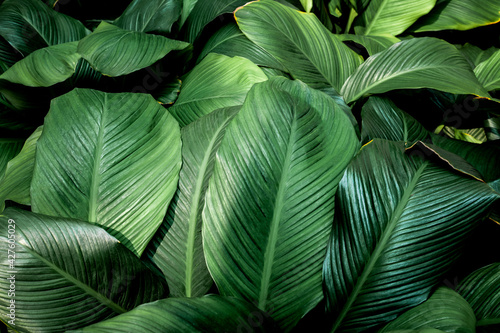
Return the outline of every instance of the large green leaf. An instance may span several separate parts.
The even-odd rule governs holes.
[[[32,208],[34,212],[55,216],[70,217],[88,221],[103,227],[137,255],[141,254],[161,223],[169,203],[176,189],[181,162],[181,146],[179,126],[173,117],[149,95],[128,93],[111,94],[87,89],[76,89],[71,92],[53,100],[50,111],[45,119],[43,133],[37,144],[35,169],[31,186]]]
[[[24,56],[26,56],[37,49],[53,45],[77,41],[91,32],[85,28],[82,23],[70,17],[55,11],[47,6],[42,1],[36,0],[5,0],[0,7],[0,35],[6,39],[9,43],[12,46]]]
[[[380,52],[388,48],[394,44],[401,41],[397,37],[386,35],[381,36],[379,35],[374,36],[372,35],[361,35],[345,34],[337,35],[340,40],[345,41],[352,41],[356,43],[361,44],[367,51],[370,56]]]
[[[217,109],[233,106],[242,105],[249,90],[256,83],[267,80],[266,76],[258,66],[254,64],[249,60],[241,57],[235,57],[231,58],[226,55],[210,54],[188,74],[181,89],[179,96],[176,102],[169,110],[174,117],[178,120],[182,127]]]
[[[3,210],[4,200],[11,200],[26,205],[30,205],[30,188],[35,161],[36,143],[42,132],[44,126],[39,126],[26,141],[18,155],[8,162],[4,175],[0,173],[0,212]]]
[[[183,145],[182,149],[183,165],[180,172],[178,189],[162,225],[146,250],[147,257],[160,268],[168,283],[173,296],[180,296],[195,297],[204,295],[212,285],[212,279],[206,267],[202,246],[201,231],[202,222],[201,215],[205,200],[205,194],[208,187],[208,182],[213,172],[215,161],[215,155],[219,147],[226,128],[241,107],[235,107],[217,110],[201,118],[182,129],[181,134]]]
[[[108,320],[89,326],[81,331],[86,332],[139,332],[143,333],[174,332],[192,332],[209,333],[232,332],[275,332],[274,324],[267,314],[260,311],[254,306],[242,300],[231,297],[223,297],[216,295],[209,295],[201,298],[170,298],[142,305],[129,312]]]
[[[474,311],[477,319],[477,326],[478,332],[497,332],[500,327],[500,263],[494,263],[479,269],[472,273],[461,282],[457,290],[469,303]]]
[[[71,77],[74,73],[81,56],[76,52],[78,42],[70,42],[47,47],[37,50],[30,54],[25,58],[16,63],[0,76],[0,80],[6,80],[10,82],[33,87],[47,87],[63,81]]]
[[[372,0],[358,18],[362,24],[357,26],[356,33],[367,35],[390,35],[395,36],[402,33],[422,16],[430,12],[436,3],[436,0]]]
[[[133,309],[140,304],[154,301],[167,296],[168,286],[158,278],[135,256],[116,239],[98,227],[82,221],[46,216],[9,208],[0,217],[0,246],[1,254],[0,267],[0,311],[3,320],[9,312],[10,299],[15,299],[15,326],[11,325],[16,331],[27,332],[61,332],[82,327]],[[12,276],[15,276],[15,296],[9,297],[9,292]]]
[[[449,288],[445,287],[439,287],[428,300],[416,307],[404,313],[395,320],[382,329],[377,333],[387,333],[399,330],[416,330],[432,328],[447,332],[475,333],[476,318],[472,309],[465,299],[456,292]]]
[[[345,81],[362,62],[362,58],[341,42],[339,38],[325,28],[315,15],[297,11],[273,1],[267,0],[252,2],[238,9],[235,13],[236,20],[241,30],[249,39],[272,55],[285,66],[294,79],[298,79],[316,88],[332,85],[338,92]]]
[[[173,50],[182,50],[190,45],[182,41],[172,40],[162,36],[147,34],[143,32],[138,32],[125,30],[105,22],[102,22],[93,33],[81,40],[78,46],[78,51],[95,69],[104,74],[110,76],[119,76],[127,74],[149,66],[157,61]]]
[[[370,329],[394,319],[404,311],[424,301],[429,293],[460,255],[464,242],[474,228],[475,222],[485,216],[490,206],[499,196],[484,183],[451,172],[419,157],[416,153],[405,154],[402,143],[376,139],[364,147],[347,169],[337,191],[335,218],[331,237],[324,266],[324,282],[328,308],[335,317],[332,332],[343,331],[355,331]]]
[[[386,50],[369,57],[344,84],[341,93],[345,99],[349,103],[369,94],[381,93],[397,89],[406,89],[429,88],[457,94],[471,94],[489,97],[488,93],[479,83],[467,61],[454,46],[442,40],[428,37],[405,40],[395,44]]]
[[[271,313],[283,328],[288,330],[322,299],[321,280],[321,268],[333,216],[334,194],[343,171],[358,147],[358,141],[349,119],[331,98],[299,81],[293,81],[280,77],[275,77],[266,82],[255,85],[250,92],[241,110],[228,127],[218,152],[214,173],[210,181],[203,213],[203,241],[208,268],[221,294],[241,297],[258,305],[260,309]]]
[[[428,133],[420,123],[412,117],[400,109],[389,99],[384,97],[372,96],[368,100],[363,106],[361,115],[362,119],[362,131],[361,136],[364,143],[376,138],[385,139],[395,141],[403,141],[407,145],[411,145],[416,141],[423,140],[428,137]]]
[[[185,35],[185,40],[191,43],[195,41],[205,26],[220,15],[226,13],[230,13],[240,6],[241,6],[248,2],[247,0],[214,0],[210,1],[197,1],[186,20],[184,23]]]
[[[181,13],[182,0],[133,0],[130,4],[119,18],[113,22],[115,25],[123,29],[142,32],[151,32],[163,34],[170,34],[172,26],[177,20]]]
[[[467,30],[482,26],[496,23],[500,21],[500,4],[498,0],[438,0],[436,6],[428,15],[424,16],[415,23],[411,30],[417,32],[446,30]]]
[[[494,47],[491,47],[485,50],[481,50],[483,49],[471,44],[467,43],[464,46],[456,45],[457,49],[468,59],[472,67],[474,68],[482,62],[486,60],[494,54],[498,49]]]
[[[486,90],[491,91],[491,90],[500,89],[500,50],[498,50],[486,60],[477,65],[474,71],[480,83],[484,86]]]
[[[214,33],[205,45],[197,60],[200,61],[205,58],[208,54],[212,52],[226,55],[231,57],[238,56],[246,58],[258,65],[264,67],[278,69],[282,71],[286,71],[286,67],[265,50],[248,39],[239,29],[235,23],[230,23]]]

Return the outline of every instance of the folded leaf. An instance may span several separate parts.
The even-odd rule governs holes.
[[[84,328],[81,332],[107,332],[149,332],[153,333],[162,332],[198,332],[208,333],[231,332],[275,332],[273,321],[267,314],[260,311],[254,306],[242,300],[231,297],[223,297],[216,295],[210,295],[200,298],[191,299],[187,298],[170,298],[142,305],[129,312],[108,320]]]
[[[240,106],[217,110],[195,121],[181,130],[183,165],[180,172],[178,189],[163,223],[149,245],[145,253],[150,260],[159,267],[166,278],[173,296],[199,297],[207,293],[213,282],[205,263],[205,258],[202,247],[201,230],[202,222],[201,215],[205,200],[205,196],[209,180],[213,172],[215,161],[215,155],[219,147],[227,126],[239,110]]]
[[[395,44],[386,50],[369,57],[343,85],[341,93],[345,99],[349,103],[369,94],[381,93],[397,89],[407,89],[430,88],[456,94],[472,94],[489,98],[488,92],[481,86],[467,61],[454,46],[442,40],[428,37],[405,40]],[[460,80],[455,79],[460,76]]]
[[[491,90],[500,89],[500,50],[498,50],[486,60],[477,65],[474,71],[480,83],[484,86],[486,90],[491,91]]]
[[[77,41],[89,34],[90,32],[81,22],[54,10],[45,5],[42,1],[36,0],[5,0],[0,7],[0,36],[4,37],[9,43],[13,47],[25,57],[29,54],[38,49],[53,45]]]
[[[181,13],[181,0],[133,0],[118,19],[114,20],[113,24],[123,29],[142,32],[153,32],[163,34],[170,34],[172,26],[177,20]]]
[[[182,50],[189,46],[189,44],[181,41],[173,40],[161,36],[132,31],[125,30],[105,22],[102,22],[93,33],[81,40],[78,46],[78,51],[95,69],[104,74],[110,76],[119,76],[127,74],[149,66],[157,61],[173,50]]]
[[[446,30],[467,30],[482,26],[496,23],[500,21],[500,13],[498,0],[438,0],[436,5],[432,11],[418,20],[410,30],[417,32]]]
[[[256,83],[267,80],[266,76],[257,66],[247,59],[239,57],[235,57],[231,58],[223,55],[215,54],[210,54],[189,73],[184,82],[178,98],[176,102],[169,110],[172,115],[176,118],[182,127],[217,109],[233,106],[242,105],[249,90]]]
[[[416,155],[404,153],[402,143],[377,139],[364,146],[347,169],[337,191],[335,218],[331,237],[324,266],[323,276],[328,309],[336,318],[331,332],[368,330],[394,319],[401,313],[425,300],[430,292],[460,255],[464,244],[474,227],[476,221],[484,217],[491,205],[499,196],[485,184],[449,171],[421,158]]]
[[[218,152],[214,173],[210,181],[203,213],[203,235],[204,249],[208,268],[221,294],[240,297],[257,304],[259,308],[271,314],[285,330],[289,330],[322,299],[321,280],[321,267],[333,215],[334,195],[343,170],[358,148],[358,141],[349,119],[331,98],[299,81],[291,81],[281,77],[275,77],[253,87],[240,111],[229,125]]]
[[[320,88],[326,86],[331,86],[339,91],[345,81],[362,62],[361,57],[341,42],[338,38],[325,28],[314,14],[301,12],[292,9],[277,2],[268,0],[251,2],[235,11],[235,17],[240,29],[249,39],[272,55],[285,66],[294,79],[298,79],[315,88]]]
[[[432,328],[447,332],[475,333],[476,318],[472,309],[465,299],[456,292],[449,288],[445,287],[441,287],[435,291],[431,297],[426,301],[418,306],[404,313],[395,320],[382,329],[377,333],[387,333],[405,329],[418,330]]]
[[[43,134],[37,142],[35,169],[31,186],[32,208],[34,212],[55,216],[77,218],[103,227],[137,255],[141,254],[159,226],[176,188],[181,161],[181,150],[180,131],[176,120],[149,95],[129,93],[110,94],[88,89],[76,89],[71,92],[53,100],[50,111],[45,119]]]
[[[143,303],[151,302],[166,296],[168,292],[168,286],[147,269],[145,265],[116,239],[98,227],[82,221],[40,215],[16,209],[8,208],[0,217],[0,248],[1,252],[0,289],[0,297],[2,316],[8,311],[6,306],[12,298],[8,296],[11,281],[9,277],[15,276],[15,324],[14,329],[25,332],[61,332],[86,326],[125,312]],[[8,262],[7,255],[9,250],[15,252],[15,260]]]
[[[71,42],[47,47],[35,51],[16,63],[0,76],[0,80],[6,80],[10,82],[32,87],[46,87],[51,86],[57,83],[62,82],[71,77],[74,73],[81,56],[76,52],[78,42]]]
[[[356,27],[356,33],[366,35],[390,35],[395,36],[402,33],[423,15],[429,13],[436,3],[436,0],[377,0],[371,1],[359,17],[363,25]]]

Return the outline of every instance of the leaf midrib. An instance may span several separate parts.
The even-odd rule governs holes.
[[[103,143],[104,129],[104,115],[106,110],[107,102],[107,96],[105,93],[104,96],[103,108],[100,112],[100,117],[98,137],[97,137],[95,150],[94,151],[94,161],[93,165],[91,182],[90,187],[89,201],[88,216],[89,222],[93,223],[97,222],[97,204],[99,192],[99,186],[101,178],[100,169],[100,165],[102,158]]]
[[[40,260],[46,265],[68,281],[72,283],[77,287],[81,289],[86,293],[117,313],[120,314],[127,312],[127,310],[95,290],[93,288],[72,276],[72,275],[63,270],[53,263],[49,261],[40,255],[35,251],[27,246],[23,244],[16,242],[16,244],[22,247],[34,257]]]
[[[394,210],[375,248],[360,277],[357,281],[355,286],[341,312],[337,318],[331,331],[333,333],[340,327],[344,319],[359,295],[363,286],[367,280],[380,256],[385,249],[400,218],[418,182],[429,163],[426,161],[419,167],[408,186],[405,190],[400,200]]]
[[[374,24],[378,19],[386,5],[389,0],[383,0],[375,14],[370,23],[365,30],[364,35],[368,35],[372,29],[372,28]],[[364,11],[367,12],[369,11]],[[370,4],[372,4],[371,2]]]
[[[282,172],[279,183],[278,191],[273,209],[273,215],[270,227],[270,233],[268,239],[264,256],[264,266],[263,266],[261,283],[259,295],[258,307],[263,310],[265,310],[266,303],[268,295],[270,281],[272,273],[272,268],[274,261],[276,245],[278,237],[279,227],[283,210],[284,200],[286,185],[286,181],[289,177],[289,173],[291,164],[292,151],[291,147],[295,137],[297,121],[294,114],[293,116],[289,139],[288,139],[285,157]]]

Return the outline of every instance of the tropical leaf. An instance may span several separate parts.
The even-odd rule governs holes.
[[[356,43],[361,44],[367,51],[370,56],[385,50],[394,44],[401,41],[396,37],[388,35],[379,35],[375,36],[371,35],[364,35],[342,34],[338,34],[338,38],[343,41],[352,41]]]
[[[160,300],[148,304],[144,304],[129,312],[108,320],[95,324],[83,329],[82,332],[138,332],[149,332],[153,333],[162,332],[198,332],[208,333],[231,332],[275,332],[274,324],[267,314],[259,310],[254,306],[242,300],[231,297],[223,297],[216,295],[208,295],[201,298],[172,298]]]
[[[183,165],[180,172],[179,185],[175,196],[163,223],[149,245],[145,253],[150,260],[160,268],[168,283],[173,296],[199,297],[207,293],[213,282],[206,266],[202,247],[201,230],[202,222],[201,215],[205,200],[205,195],[215,162],[215,155],[219,147],[227,126],[239,110],[239,106],[214,111],[183,128],[181,134],[183,145]]]
[[[465,241],[474,227],[474,223],[485,216],[490,206],[499,196],[485,184],[449,171],[421,158],[416,153],[404,154],[404,144],[377,139],[364,147],[347,169],[337,191],[335,219],[324,265],[323,277],[328,309],[335,317],[332,332],[370,330],[393,319],[406,310],[426,300],[429,293],[460,255]]]
[[[403,141],[407,147],[417,141],[426,139],[429,134],[419,122],[396,106],[390,99],[383,97],[371,96],[363,106],[361,115],[362,121],[362,131],[361,136],[363,142],[367,142],[373,139],[377,138],[395,141]]]
[[[25,58],[16,63],[0,76],[0,80],[5,80],[14,83],[21,84],[25,86],[38,87],[47,87],[63,81],[71,77],[74,73],[81,56],[76,52],[78,42],[70,42],[47,47],[37,50],[30,54]]]
[[[437,0],[436,5],[432,11],[417,21],[410,29],[410,31],[418,32],[446,30],[469,30],[481,26],[493,24],[500,21],[500,13],[498,0]]]
[[[112,23],[117,26],[123,29],[149,33],[170,34],[172,26],[180,16],[181,12],[182,0],[133,0],[125,10],[121,16]]]
[[[176,102],[169,110],[173,116],[177,119],[181,127],[186,125],[217,109],[233,106],[242,105],[249,90],[256,83],[267,80],[266,76],[258,67],[249,60],[241,57],[235,57],[231,58],[226,56],[211,53],[188,74],[184,82],[180,93]]]
[[[405,40],[395,44],[386,50],[369,57],[346,81],[341,92],[345,99],[349,103],[369,94],[381,93],[397,89],[407,89],[430,88],[456,94],[472,94],[489,98],[488,92],[479,83],[467,61],[454,46],[442,40],[428,37]],[[457,82],[456,77],[462,78]]]
[[[177,123],[150,95],[127,93],[112,94],[86,89],[76,89],[71,92],[53,100],[50,111],[45,119],[43,134],[37,142],[35,169],[31,186],[32,208],[34,212],[55,216],[77,218],[103,227],[137,255],[141,254],[159,226],[176,188],[181,162],[181,150],[180,131]]]
[[[185,40],[192,43],[196,40],[206,25],[219,16],[219,15],[232,12],[237,8],[248,2],[247,0],[216,0],[212,1],[196,1],[196,3],[193,7],[190,14],[184,22]]]
[[[181,17],[179,22],[179,26],[182,27],[190,14],[194,7],[198,1],[199,0],[182,0],[182,6]]]
[[[494,263],[477,270],[463,280],[458,287],[457,292],[462,295],[471,306],[477,319],[477,332],[497,332],[500,327],[500,263]]]
[[[484,86],[486,90],[491,91],[491,90],[500,89],[500,50],[498,50],[486,60],[477,65],[474,71],[480,83]]]
[[[493,117],[488,119],[484,121],[484,123],[486,135],[487,135],[488,141],[493,141],[500,140],[500,117]]]
[[[382,329],[377,333],[384,333],[393,332],[397,330],[416,330],[432,328],[447,332],[475,333],[476,318],[472,309],[465,299],[456,292],[449,288],[445,287],[439,287],[428,300],[416,307],[404,313],[395,320]]]
[[[147,34],[142,32],[128,31],[105,22],[102,22],[93,33],[81,40],[78,46],[78,51],[95,69],[104,74],[110,76],[119,76],[127,74],[149,66],[157,61],[173,50],[182,50],[190,45],[182,41],[172,40],[162,36]]]
[[[492,56],[498,49],[494,47],[491,47],[486,50],[481,50],[483,49],[471,44],[467,43],[463,46],[459,45],[456,45],[457,48],[469,61],[472,67],[474,68],[482,62],[486,60]]]
[[[255,2],[251,2],[235,11],[235,15],[239,28],[249,39],[272,55],[285,66],[294,79],[298,79],[315,88],[321,88],[325,86],[332,86],[338,92],[345,81],[362,62],[361,57],[341,42],[339,38],[328,31],[320,22],[315,15],[297,11],[273,1],[267,0],[263,0]]]
[[[241,297],[253,303],[273,316],[285,330],[290,330],[294,324],[322,299],[321,280],[321,268],[333,216],[334,194],[343,170],[358,148],[358,142],[353,128],[348,118],[332,99],[299,81],[293,81],[280,77],[276,77],[252,87],[241,110],[228,127],[218,152],[214,173],[210,181],[203,213],[203,234],[204,249],[208,268],[221,294]]]
[[[422,16],[430,12],[436,3],[436,0],[376,0],[371,1],[359,17],[360,24],[355,27],[356,34],[371,35],[390,35],[395,36],[402,33]]]
[[[182,81],[178,79],[174,79],[166,83],[162,84],[158,90],[154,92],[154,96],[157,101],[164,105],[167,104],[172,104],[176,101],[182,85]]]
[[[42,132],[44,126],[39,126],[26,141],[18,155],[9,161],[7,165],[4,173],[0,173],[0,212],[3,211],[5,200],[11,200],[26,205],[30,205],[30,187],[35,161],[36,143]]]
[[[15,276],[15,327],[15,331],[30,332],[60,332],[85,326],[130,310],[143,303],[151,302],[166,296],[168,292],[168,286],[147,269],[145,265],[116,239],[98,227],[82,221],[46,216],[9,208],[0,216],[0,243],[1,253],[0,288],[4,291],[9,290],[10,277]],[[10,298],[6,291],[0,294],[0,311],[4,314],[9,313]],[[7,253],[16,257],[12,262],[7,260]]]
[[[0,35],[8,41],[8,43],[24,56],[29,54],[38,49],[53,45],[76,41],[86,36],[90,31],[86,29],[82,23],[70,17],[55,11],[47,6],[42,1],[36,0],[5,0],[0,7]]]
[[[264,67],[286,71],[286,67],[282,64],[273,56],[259,46],[250,41],[239,29],[235,23],[230,23],[217,31],[207,42],[198,58],[198,62],[205,58],[208,54],[212,52],[232,57],[237,56],[243,57],[248,59],[257,65]]]
[[[453,127],[447,126],[442,126],[442,132],[451,138],[463,141],[480,144],[487,141],[487,137],[484,128],[464,129],[458,129]],[[435,132],[438,133],[440,132]]]
[[[3,176],[7,167],[8,162],[17,155],[20,151],[23,145],[23,140],[14,138],[10,139],[8,138],[0,139],[0,177],[4,177]]]

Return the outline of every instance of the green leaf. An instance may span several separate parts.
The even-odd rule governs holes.
[[[477,319],[477,332],[497,332],[500,325],[500,263],[494,263],[477,270],[465,278],[457,288],[457,292],[462,295],[471,306]]]
[[[315,15],[297,11],[273,1],[262,0],[256,2],[252,2],[235,11],[235,16],[240,29],[249,39],[272,55],[285,66],[293,78],[301,80],[314,88],[321,88],[325,86],[331,86],[339,92],[342,85],[361,63],[363,59],[340,41],[338,37],[334,35],[325,28]]]
[[[0,76],[0,79],[6,80],[10,82],[32,87],[46,87],[51,86],[57,83],[62,82],[71,77],[74,73],[81,56],[76,52],[78,42],[71,42],[47,47],[37,50],[30,54],[25,58],[16,63]]]
[[[21,149],[23,144],[23,140],[14,138],[13,139],[3,138],[0,141],[0,177],[3,177],[7,167],[8,162],[13,158],[19,153]]]
[[[409,30],[416,32],[432,31],[449,30],[467,30],[486,25],[497,23],[500,21],[500,13],[498,0],[438,0],[436,5],[432,11],[418,20]]]
[[[182,8],[181,17],[179,22],[179,26],[182,27],[192,11],[198,1],[199,0],[183,0],[182,3]]]
[[[484,121],[485,130],[486,134],[489,141],[493,141],[500,140],[500,117],[493,117],[488,119]]]
[[[498,49],[494,47],[491,47],[485,50],[471,44],[467,43],[463,46],[459,45],[456,45],[457,48],[469,61],[473,69],[482,62],[486,60],[492,56]]]
[[[110,76],[120,76],[133,72],[151,65],[162,58],[172,50],[182,50],[190,45],[182,41],[172,40],[162,36],[147,34],[142,32],[128,31],[105,22],[102,22],[93,33],[81,40],[78,46],[78,51],[95,69],[104,74]]]
[[[127,30],[150,33],[169,34],[171,31],[172,26],[177,20],[181,13],[181,0],[133,0],[120,17],[113,22],[113,24],[123,29]]]
[[[251,90],[241,110],[228,127],[217,155],[217,160],[206,197],[202,231],[207,266],[221,294],[244,298],[272,315],[286,331],[290,329],[323,298],[321,283],[321,267],[333,215],[334,194],[343,171],[359,146],[355,132],[348,117],[331,98],[299,81],[293,81],[280,77],[275,77],[266,82],[255,85]]]
[[[255,64],[264,67],[286,71],[286,67],[265,50],[248,39],[239,29],[235,23],[231,23],[216,31],[205,45],[198,59],[198,63],[207,56],[211,52],[225,55],[231,57],[238,56],[246,58],[253,62]]]
[[[498,50],[486,60],[477,65],[474,71],[480,83],[484,86],[486,90],[491,91],[491,90],[500,89],[500,50]]]
[[[311,0],[300,0],[302,6],[307,13],[310,13],[312,9],[313,5],[313,1]]]
[[[42,132],[44,126],[39,126],[30,136],[26,141],[19,154],[9,161],[6,167],[5,174],[0,173],[3,176],[0,179],[0,212],[3,210],[4,200],[11,200],[26,205],[31,205],[30,192],[30,188],[35,162],[36,143]]]
[[[465,299],[456,292],[449,288],[445,287],[439,287],[428,300],[416,307],[404,313],[395,320],[382,329],[377,333],[384,333],[393,332],[397,330],[418,330],[432,328],[448,332],[475,333],[476,318],[472,309]]]
[[[82,23],[70,17],[55,11],[47,6],[42,1],[36,0],[5,0],[0,7],[0,35],[6,39],[9,43],[12,46],[24,56],[29,54],[38,49],[53,45],[76,41],[86,36],[90,31],[84,27]]]
[[[385,50],[394,44],[401,41],[396,37],[388,35],[381,36],[381,35],[378,36],[366,35],[341,34],[337,37],[342,41],[352,41],[356,43],[361,44],[367,51],[370,56]]]
[[[467,61],[454,46],[442,40],[428,37],[405,40],[395,44],[386,50],[369,57],[346,81],[341,92],[345,99],[349,103],[369,94],[381,93],[397,89],[407,89],[430,88],[456,94],[472,94],[489,98],[488,92],[479,83]],[[460,80],[455,79],[460,76]]]
[[[11,298],[15,300],[15,330],[26,332],[59,332],[82,327],[130,310],[143,303],[151,302],[166,296],[168,292],[168,286],[159,279],[136,257],[117,240],[102,229],[85,222],[30,213],[26,211],[9,208],[0,216],[0,248],[2,255],[0,275],[0,301],[2,305],[2,313],[7,313],[7,305]],[[15,275],[15,296],[8,297],[12,275]],[[9,263],[7,259],[8,250],[15,252],[15,260]]]
[[[202,245],[201,231],[202,223],[201,215],[205,200],[205,196],[209,180],[213,172],[215,161],[215,155],[219,147],[227,126],[239,110],[239,106],[217,110],[201,118],[181,129],[183,165],[180,172],[178,189],[168,210],[164,221],[145,252],[149,260],[158,266],[166,278],[173,296],[199,297],[207,293],[213,282],[206,266]]]
[[[367,142],[373,139],[377,138],[395,141],[403,141],[407,147],[417,141],[422,140],[428,137],[428,133],[425,129],[419,122],[396,106],[390,99],[383,97],[371,96],[363,106],[361,115],[362,119],[362,131],[361,136],[363,142]]]
[[[167,104],[172,104],[176,101],[182,85],[182,81],[178,79],[173,79],[161,84],[159,88],[155,91],[153,95],[157,101],[164,105]]]
[[[348,167],[340,184],[336,197],[335,219],[324,265],[323,278],[329,311],[336,316],[332,332],[368,330],[393,319],[406,310],[424,301],[431,290],[441,279],[462,252],[462,247],[473,229],[477,220],[484,217],[492,203],[499,197],[487,184],[456,174],[420,158],[415,152],[404,154],[404,144],[377,139],[364,146]]]
[[[111,94],[87,89],[76,89],[71,92],[53,100],[50,110],[45,119],[43,133],[37,144],[35,169],[31,186],[32,208],[34,212],[55,216],[75,218],[99,225],[116,237],[135,254],[140,255],[160,225],[169,203],[175,192],[181,163],[181,146],[179,126],[173,117],[149,95],[128,93]]]
[[[193,44],[206,25],[216,18],[220,15],[233,12],[234,10],[248,2],[248,0],[218,0],[216,1],[197,1],[186,21],[183,29],[185,29],[185,40]]]
[[[468,142],[480,144],[487,141],[487,137],[484,128],[462,129],[458,129],[453,127],[441,125],[443,133],[447,135],[448,137]],[[435,132],[439,134],[439,131]]]
[[[359,18],[361,25],[356,27],[356,34],[373,35],[390,35],[395,36],[402,33],[422,16],[430,12],[436,3],[436,0],[375,0],[370,2]]]
[[[129,312],[108,320],[90,326],[80,331],[85,332],[128,332],[135,331],[156,333],[161,332],[198,332],[208,333],[231,332],[275,332],[273,321],[269,318],[268,314],[261,312],[254,306],[242,300],[231,297],[223,297],[216,295],[209,295],[201,298],[169,298],[142,305]]]
[[[247,59],[239,57],[232,58],[222,55],[211,53],[187,75],[176,103],[169,110],[173,116],[177,119],[181,127],[186,125],[217,109],[226,107],[242,105],[249,90],[256,83],[267,80],[266,76],[259,67]]]

